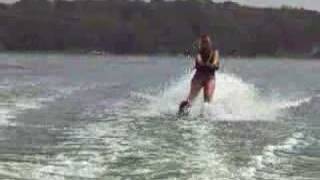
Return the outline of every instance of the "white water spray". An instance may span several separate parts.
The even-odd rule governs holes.
[[[209,104],[204,108],[203,103],[203,92],[200,93],[193,104],[191,111],[191,116],[198,116],[202,110],[206,118],[217,120],[226,120],[230,121],[235,120],[273,120],[277,117],[279,108],[273,105],[275,103],[261,96],[255,86],[247,83],[235,75],[223,73],[217,73],[216,82],[216,90],[214,95],[213,102]],[[144,93],[134,93],[134,95],[149,101],[146,106],[147,111],[140,112],[140,115],[145,116],[155,116],[163,114],[173,114],[177,113],[179,102],[185,99],[189,91],[191,79],[194,73],[183,76],[177,80],[173,81],[159,93],[155,95],[152,95]]]

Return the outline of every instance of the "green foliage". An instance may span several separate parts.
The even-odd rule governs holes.
[[[57,0],[52,1],[46,0],[21,0],[12,5],[0,4],[0,43],[6,50],[72,50],[76,49],[87,50],[102,50],[114,53],[183,53],[187,51],[194,51],[194,45],[197,38],[200,34],[206,33],[212,36],[216,45],[223,54],[253,56],[260,55],[307,54],[313,49],[314,45],[320,43],[320,13],[287,7],[279,9],[266,8],[262,9],[245,7],[232,2],[214,3],[210,0],[178,0],[174,1],[152,0],[149,3],[141,0],[79,0],[75,1]]]

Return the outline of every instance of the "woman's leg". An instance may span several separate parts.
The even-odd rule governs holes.
[[[210,103],[212,101],[214,92],[215,92],[215,78],[213,77],[209,79],[205,82],[204,87],[204,101]]]
[[[181,112],[185,110],[186,108],[190,108],[193,101],[199,93],[202,87],[202,80],[198,74],[196,74],[193,78],[191,82],[191,85],[189,94],[186,100],[185,100],[180,103],[179,110]]]
[[[190,103],[192,103],[194,100],[198,95],[202,87],[202,80],[199,76],[195,75],[191,82],[191,86],[189,94],[187,100]]]

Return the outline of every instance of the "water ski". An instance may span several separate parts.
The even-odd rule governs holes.
[[[189,102],[185,101],[184,101],[180,104],[178,114],[179,117],[184,116],[188,116],[190,112],[190,107],[191,109]]]

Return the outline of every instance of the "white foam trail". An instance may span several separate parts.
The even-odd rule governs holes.
[[[286,100],[282,101],[278,101],[277,104],[274,105],[276,106],[280,109],[284,109],[298,107],[303,104],[308,103],[310,103],[313,97],[307,97],[303,98],[295,100],[288,101]]]
[[[290,153],[294,153],[310,145],[311,140],[306,137],[302,132],[298,132],[291,134],[293,135],[277,145],[269,145],[264,148],[261,155],[253,156],[250,167],[243,168],[240,172],[243,173],[240,175],[248,179],[252,179],[255,177],[261,177],[269,179],[274,179],[285,180],[288,178],[279,173],[283,167],[285,170],[285,166],[290,166],[290,160],[292,160],[292,157],[288,157],[284,156],[282,157],[277,154],[277,152]],[[298,177],[291,176],[291,179],[300,179]]]
[[[219,120],[274,120],[278,115],[278,109],[272,103],[260,96],[259,92],[254,85],[246,83],[239,78],[232,74],[218,73],[216,81],[216,90],[213,102],[209,105],[207,114],[210,119]],[[179,102],[183,100],[188,94],[190,83],[193,74],[189,74],[169,84],[163,91],[156,95],[152,95],[144,93],[134,93],[140,98],[144,98],[150,102],[146,105],[147,111],[140,112],[140,115],[151,116],[165,114],[176,114]],[[196,116],[200,115],[202,104],[203,95],[201,92],[194,103],[191,111],[191,115]]]
[[[48,89],[42,89],[45,88],[49,85],[44,85],[42,81],[36,82],[31,81],[31,82],[26,81],[26,82],[13,83],[12,81],[6,79],[0,83],[0,95],[2,102],[0,102],[0,126],[16,126],[19,124],[16,122],[10,122],[10,119],[15,118],[16,116],[24,111],[32,109],[39,109],[48,103],[56,100],[57,99],[65,97],[75,92],[83,89],[82,86],[67,86],[60,87],[63,85],[56,84],[58,85],[49,86]]]
[[[196,121],[190,123],[185,127],[186,129],[190,128],[194,132],[192,135],[193,138],[197,139],[195,148],[195,151],[186,158],[186,164],[192,167],[192,169],[201,169],[200,173],[196,173],[187,179],[194,180],[198,179],[211,180],[211,179],[218,180],[222,180],[237,179],[238,175],[230,171],[229,166],[224,160],[226,159],[223,154],[217,152],[216,145],[215,138],[211,136],[211,132],[208,124],[204,123],[197,124],[193,124],[198,122]]]
[[[14,125],[14,124],[9,122],[8,119],[12,118],[13,116],[12,117],[10,109],[4,107],[0,109],[0,126],[7,125]]]
[[[72,149],[72,151],[64,151],[49,160],[49,161],[54,163],[39,167],[35,167],[32,172],[32,178],[39,180],[45,179],[56,180],[62,180],[68,178],[68,177],[78,179],[96,179],[104,175],[106,169],[108,169],[108,164],[105,164],[105,161],[116,161],[119,156],[121,156],[121,152],[127,150],[126,144],[131,143],[123,138],[120,142],[116,137],[129,136],[127,133],[126,122],[122,128],[121,125],[122,121],[127,121],[121,117],[121,121],[112,121],[107,124],[103,122],[93,124],[89,124],[83,129],[75,129],[68,134],[71,140],[58,145],[57,148],[68,149]],[[74,139],[80,140],[76,143]]]
[[[32,178],[39,180],[43,179],[58,180],[62,180],[67,178],[86,179],[94,179],[103,174],[103,168],[100,168],[103,166],[101,162],[103,158],[97,153],[92,151],[82,151],[77,154],[77,156],[90,157],[89,161],[87,158],[80,159],[82,158],[76,157],[70,158],[70,155],[66,154],[61,154],[57,156],[54,160],[55,164],[45,166],[41,167],[36,171],[32,171]]]

